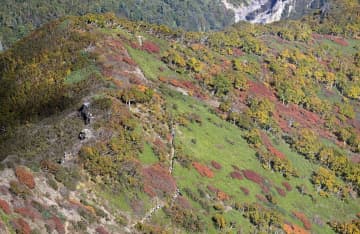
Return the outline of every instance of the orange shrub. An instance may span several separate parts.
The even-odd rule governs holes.
[[[45,171],[49,171],[50,173],[55,174],[60,168],[61,167],[57,164],[48,160],[42,160],[40,163],[41,169]]]
[[[212,172],[211,169],[206,166],[201,164],[197,162],[193,162],[192,164],[194,168],[198,171],[199,174],[205,177],[211,178],[215,177],[214,176],[213,170]]]
[[[132,59],[129,57],[124,57],[123,56],[122,61],[132,66],[136,66],[136,62]]]
[[[229,195],[222,191],[218,191],[217,194],[217,198],[222,201],[225,201],[230,199]]]
[[[17,166],[15,170],[15,173],[20,183],[21,183],[27,186],[28,188],[33,189],[35,186],[35,181],[33,176],[31,172],[26,168],[22,166]]]
[[[307,217],[306,217],[304,213],[300,212],[293,211],[293,215],[302,222],[305,229],[310,230],[311,228],[311,223]]]
[[[284,230],[286,234],[310,234],[310,232],[296,225],[292,224],[284,224],[283,226],[283,230]]]

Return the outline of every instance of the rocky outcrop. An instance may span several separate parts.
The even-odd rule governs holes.
[[[252,23],[262,23],[264,24],[273,22],[278,21],[285,18],[298,18],[302,16],[312,9],[319,9],[323,6],[324,2],[323,0],[253,0],[246,4],[242,4],[238,6],[233,5],[229,0],[222,0],[223,3],[228,10],[234,11],[235,18],[235,22],[244,21],[248,21]]]

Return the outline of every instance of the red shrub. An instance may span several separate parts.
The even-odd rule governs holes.
[[[211,169],[206,166],[201,164],[197,162],[193,162],[192,164],[195,169],[197,170],[200,175],[210,178],[213,178],[214,177],[214,173],[211,170]]]
[[[107,232],[105,228],[101,226],[97,227],[96,230],[97,234],[109,234],[109,232]]]
[[[5,214],[9,214],[11,213],[11,209],[8,203],[4,200],[0,199],[0,207],[3,211]]]
[[[310,230],[311,228],[311,223],[307,217],[306,217],[304,213],[300,212],[293,211],[293,215],[302,222],[305,229]]]
[[[282,181],[282,185],[286,188],[287,191],[292,191],[292,187],[291,186],[288,182],[284,181],[283,183]]]
[[[262,190],[263,193],[268,194],[270,192],[270,188],[266,185],[265,184],[261,184],[260,186]]]
[[[342,46],[348,46],[349,44],[345,39],[338,37],[334,37],[333,39],[333,43],[334,42]]]
[[[274,147],[271,142],[269,138],[266,134],[267,133],[261,132],[261,139],[263,143],[267,149],[272,155],[281,159],[285,159],[285,155]]]
[[[255,172],[251,170],[243,170],[242,172],[246,179],[251,180],[251,181],[260,185],[262,185],[264,183],[264,179],[258,174]]]
[[[219,163],[215,161],[211,161],[211,165],[216,169],[218,170],[222,169],[221,163],[220,165]]]
[[[160,52],[160,48],[154,43],[150,41],[147,41],[143,42],[143,44],[142,49],[148,52],[149,53],[158,53]]]
[[[52,219],[55,224],[55,228],[58,233],[59,234],[65,234],[65,228],[61,220],[61,219],[56,216],[53,216]]]
[[[246,196],[249,195],[250,192],[249,189],[248,189],[244,187],[240,187],[240,188],[242,191]]]
[[[287,196],[286,195],[285,189],[284,191],[282,188],[278,187],[276,187],[276,189],[279,195],[283,197]]]
[[[164,193],[168,194],[172,194],[176,189],[176,183],[172,176],[169,174],[168,170],[162,167],[158,164],[148,167],[143,169],[144,183],[144,191],[150,195],[151,196],[157,195],[162,197]]]
[[[12,224],[14,228],[16,231],[16,233],[25,234],[29,234],[31,233],[31,229],[29,224],[24,220],[21,218],[16,219],[12,220]]]
[[[277,101],[277,99],[273,91],[271,90],[266,86],[263,83],[251,81],[248,81],[249,88],[248,93],[259,95],[259,96],[267,98],[272,101],[275,102]]]
[[[14,211],[15,212],[19,214],[25,218],[30,218],[33,222],[36,219],[41,219],[41,214],[35,209],[32,207],[29,206],[25,207],[15,208]]]
[[[134,42],[130,42],[130,46],[134,49],[140,49],[140,47],[138,43]]]
[[[122,60],[123,61],[128,64],[132,66],[136,66],[136,62],[132,59],[129,57],[123,57]]]
[[[242,180],[243,178],[243,177],[240,172],[236,171],[234,171],[230,173],[230,176],[234,179]]]
[[[233,49],[233,54],[235,57],[239,57],[244,55],[244,53],[241,49],[237,48],[233,48],[232,51]]]
[[[15,173],[20,183],[21,183],[27,186],[28,188],[33,189],[35,187],[35,183],[34,178],[31,172],[26,168],[22,166],[17,166],[15,170]]]
[[[263,195],[259,194],[257,194],[256,197],[259,201],[265,202],[269,202],[268,201]]]

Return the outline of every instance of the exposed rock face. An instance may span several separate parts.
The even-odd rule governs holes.
[[[91,131],[92,130],[87,129],[83,129],[79,134],[79,138],[80,140],[84,140],[89,139],[93,137],[93,135]]]
[[[83,118],[84,121],[86,125],[90,124],[90,122],[92,115],[90,112],[90,104],[89,102],[85,102],[79,110],[82,118]]]
[[[278,21],[285,18],[298,18],[302,16],[309,11],[313,9],[320,9],[324,4],[324,0],[252,0],[247,4],[242,4],[238,6],[235,6],[228,1],[230,0],[221,0],[227,9],[234,11],[235,17],[235,22],[244,21],[248,21],[252,23],[262,23],[264,24],[273,22]]]

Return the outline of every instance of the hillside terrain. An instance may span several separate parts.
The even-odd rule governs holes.
[[[341,1],[335,10],[323,15],[318,12],[299,21],[284,21],[267,25],[240,23],[217,32],[188,32],[163,26],[118,18],[113,14],[88,14],[81,16],[67,16],[50,22],[31,33],[0,54],[0,233],[288,233],[360,233],[360,24],[359,5],[357,1]]]
[[[118,0],[59,0],[55,1],[37,0],[21,1],[7,0],[3,0],[0,10],[0,52],[3,48],[7,48],[19,39],[23,37],[36,28],[47,22],[68,15],[83,15],[87,13],[98,13],[113,12],[118,16],[134,20],[166,25],[172,28],[182,28],[186,30],[199,31],[220,30],[240,20],[248,20],[254,22],[258,22],[267,23],[286,18],[299,18],[315,9],[320,9],[323,5],[323,1],[318,0],[314,1],[305,0],[289,1],[269,1],[265,0],[239,1],[212,0],[182,1],[177,0],[167,1],[162,0],[142,1]]]

